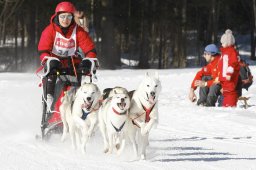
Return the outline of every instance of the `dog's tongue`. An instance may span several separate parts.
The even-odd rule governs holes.
[[[119,108],[123,110],[125,107],[125,103],[119,103]]]
[[[84,102],[86,103],[83,104],[83,108],[86,108],[87,110],[90,109],[91,105],[91,103]]]
[[[149,102],[152,103],[154,103],[155,96],[150,96],[149,98]]]

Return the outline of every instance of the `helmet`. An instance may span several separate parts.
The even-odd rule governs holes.
[[[206,46],[204,52],[209,53],[212,55],[220,54],[219,53],[219,51],[216,45],[214,44],[210,44]]]
[[[72,15],[75,11],[76,10],[73,4],[69,2],[65,1],[66,2],[62,2],[58,4],[55,10],[55,13],[61,12],[65,12],[72,13]]]

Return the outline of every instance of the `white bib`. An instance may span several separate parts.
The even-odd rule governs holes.
[[[52,53],[58,56],[63,57],[73,56],[75,54],[76,50],[76,30],[77,26],[74,27],[71,37],[68,39],[63,36],[58,32],[56,31],[55,39],[54,42],[53,46]]]

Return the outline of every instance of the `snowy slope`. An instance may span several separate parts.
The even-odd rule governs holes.
[[[0,169],[7,170],[22,169],[20,170],[48,169],[59,170],[102,169],[128,169],[160,169],[205,170],[217,169],[230,170],[237,169],[256,170],[256,106],[254,106],[256,102],[256,84],[252,85],[249,91],[243,94],[251,97],[249,104],[253,106],[245,110],[241,107],[233,108],[211,108],[199,107],[194,104],[189,102],[187,98],[190,84],[197,69],[180,69],[178,70],[159,70],[160,78],[162,82],[162,90],[159,101],[159,124],[158,128],[153,130],[150,136],[150,146],[148,150],[148,160],[142,161],[128,162],[132,154],[130,151],[131,146],[127,145],[125,152],[121,157],[103,154],[103,142],[98,130],[95,135],[89,142],[86,155],[82,155],[79,151],[72,150],[70,144],[70,139],[63,143],[60,142],[60,136],[56,135],[47,143],[41,141],[35,140],[35,134],[40,133],[41,107],[41,102],[40,100],[41,90],[38,86],[39,80],[34,74],[30,73],[22,74],[4,73],[0,74],[0,155]],[[98,84],[101,90],[108,87],[121,86],[125,87],[129,90],[135,89],[143,78],[144,74],[147,70],[126,70],[104,71],[100,70],[98,74],[99,81]],[[253,73],[255,75],[255,67],[252,67]]]

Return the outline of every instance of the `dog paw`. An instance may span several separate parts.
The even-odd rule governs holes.
[[[141,135],[144,136],[147,134],[148,134],[148,132],[146,128],[141,128]]]
[[[64,142],[66,138],[66,136],[62,136],[61,138],[61,142]]]
[[[87,154],[86,153],[86,149],[82,148],[81,150],[83,155]]]
[[[141,160],[145,160],[146,158],[145,154],[142,154],[141,156]]]
[[[76,150],[76,146],[74,145],[72,145],[72,150]]]
[[[121,151],[119,150],[117,150],[116,154],[117,152],[117,156],[120,156],[121,155]]]
[[[107,154],[112,154],[113,152],[113,148],[108,148],[108,150]]]
[[[119,150],[120,148],[120,144],[118,144],[120,143],[116,144],[116,149]]]
[[[146,124],[144,122],[141,126],[140,133],[141,131],[141,135],[143,135],[143,136],[147,134],[148,132],[147,127],[146,129]]]
[[[89,131],[87,134],[88,137],[90,138],[92,136],[92,132]]]
[[[108,153],[109,149],[107,147],[105,150],[104,148],[104,153]]]

